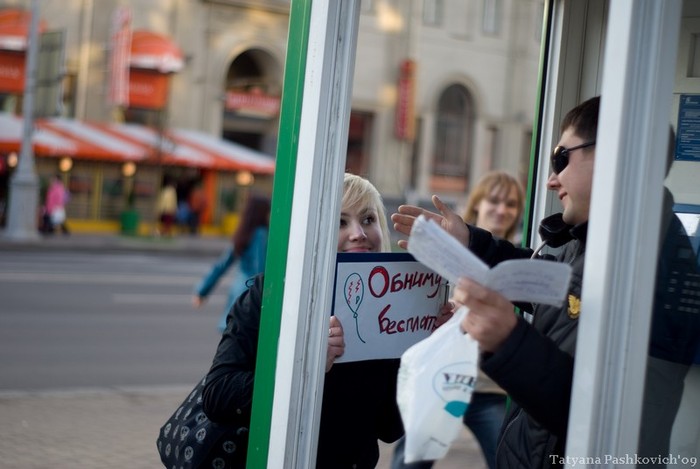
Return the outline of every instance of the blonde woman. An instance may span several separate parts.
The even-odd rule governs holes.
[[[337,318],[331,316],[327,352],[326,371],[317,456],[317,468],[330,469],[349,468],[370,469],[376,466],[379,456],[378,439],[390,443],[402,437],[403,429],[396,401],[396,382],[399,359],[334,364],[335,359],[343,354],[345,346],[342,326]],[[261,273],[250,280],[248,290],[237,299],[229,314],[230,318],[219,345],[203,391],[203,410],[213,422],[249,425],[262,298],[263,278]],[[386,216],[381,196],[370,182],[356,175],[346,174],[338,230],[337,252],[356,253],[390,251],[390,241]],[[245,435],[241,435],[234,451],[224,457],[231,461],[227,467],[244,468],[247,445]]]

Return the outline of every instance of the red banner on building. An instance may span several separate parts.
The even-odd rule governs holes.
[[[169,75],[164,74],[156,71],[132,68],[130,72],[129,97],[129,107],[148,109],[163,109],[166,105],[168,97],[169,81]]]
[[[131,26],[132,16],[130,8],[125,6],[121,6],[116,9],[113,14],[110,39],[110,70],[108,99],[110,104],[121,106],[129,106],[129,65],[131,42]]]
[[[395,134],[398,139],[412,141],[415,136],[415,71],[416,65],[413,60],[408,59],[401,62],[397,90],[397,97],[395,119]]]
[[[226,94],[225,107],[227,111],[233,111],[245,115],[269,118],[278,116],[280,107],[280,97],[267,95],[259,91],[249,92],[228,91]]]
[[[0,92],[19,94],[23,93],[25,81],[25,56],[24,51],[20,52],[0,50]]]

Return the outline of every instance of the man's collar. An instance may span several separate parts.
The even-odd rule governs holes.
[[[562,246],[573,239],[577,239],[585,243],[588,221],[574,226],[568,224],[563,221],[562,213],[555,213],[542,220],[539,225],[538,232],[544,243],[550,247],[555,248]]]
[[[572,237],[582,242],[586,243],[587,233],[588,221],[579,224],[572,227],[570,230]]]

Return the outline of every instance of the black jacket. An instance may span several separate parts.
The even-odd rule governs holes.
[[[263,275],[259,274],[249,281],[249,288],[238,297],[229,313],[227,325],[219,343],[212,365],[206,378],[206,383],[203,393],[203,408],[210,420],[220,423],[231,423],[242,424],[249,423],[252,403],[254,375],[257,352],[263,285]]]
[[[378,439],[388,443],[398,440],[403,434],[403,428],[396,400],[396,386],[400,359],[390,359],[334,364],[331,370],[326,374],[317,457],[317,469],[368,469],[375,468],[379,457]]]
[[[334,365],[330,372],[326,373],[317,457],[317,468],[323,469],[362,468],[375,468],[379,456],[377,438],[392,443],[404,434],[396,401],[396,380],[399,363],[397,359],[369,361]],[[229,314],[227,328],[222,337],[206,381],[203,397],[204,412],[213,422],[248,424],[250,420],[253,386],[262,300],[263,274],[252,278],[248,290],[238,298]]]
[[[504,389],[513,399],[499,438],[495,465],[500,468],[539,468],[560,467],[565,445],[572,385],[576,337],[580,307],[587,223],[571,228],[570,233],[572,237],[555,259],[559,262],[569,263],[573,269],[567,299],[561,307],[545,305],[532,305],[531,310],[533,317],[531,326],[521,316],[514,330],[498,351],[492,354],[482,354],[481,369]],[[530,249],[517,248],[508,242],[496,240],[487,232],[470,226],[471,235],[470,248],[491,266],[507,259],[528,257],[533,253]]]

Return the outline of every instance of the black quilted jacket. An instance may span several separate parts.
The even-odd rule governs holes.
[[[378,438],[388,443],[395,441],[403,435],[403,429],[396,401],[396,382],[399,363],[399,359],[366,361],[353,363],[335,364],[325,379],[317,458],[317,469],[374,468],[379,458]],[[251,408],[262,299],[263,275],[258,275],[249,282],[249,289],[239,297],[229,314],[227,328],[222,337],[208,375],[203,395],[203,409],[213,422],[249,424]]]
[[[564,453],[573,375],[574,358],[583,272],[587,223],[571,228],[573,239],[564,246],[557,257],[556,261],[569,263],[573,269],[567,300],[562,306],[532,305],[533,321],[530,325],[521,316],[515,329],[496,353],[482,355],[481,369],[504,389],[512,399],[511,405],[502,428],[497,450],[496,465],[500,468],[542,468],[559,467]],[[470,248],[491,266],[506,259],[530,257],[532,250],[517,248],[509,243],[493,239],[488,232],[470,226],[471,234]]]

